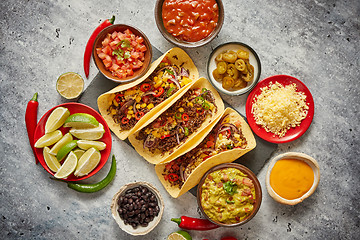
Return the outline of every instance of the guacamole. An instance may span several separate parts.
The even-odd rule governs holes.
[[[224,168],[210,173],[206,178],[202,187],[201,200],[201,204],[206,215],[213,220],[221,223],[230,224],[236,223],[241,221],[249,215],[253,210],[256,197],[254,185],[251,179],[245,174],[238,169],[234,168]]]

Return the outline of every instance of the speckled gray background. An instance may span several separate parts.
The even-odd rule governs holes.
[[[0,80],[1,87],[0,140],[1,165],[0,170],[0,239],[165,239],[168,234],[179,229],[176,225],[168,220],[172,217],[183,215],[198,216],[196,200],[190,193],[173,200],[162,187],[154,173],[153,166],[145,162],[131,147],[113,136],[113,152],[118,160],[117,176],[112,184],[100,192],[88,195],[72,191],[62,183],[49,180],[49,174],[39,165],[35,165],[28,142],[24,122],[24,114],[27,102],[35,92],[39,92],[39,118],[49,109],[63,102],[55,89],[55,81],[60,74],[70,71],[78,72],[83,76],[82,61],[85,44],[93,29],[104,19],[116,14],[116,23],[127,23],[142,29],[155,47],[163,52],[174,46],[164,39],[156,27],[153,13],[155,0],[113,1],[54,1],[40,1],[2,0],[0,4]],[[317,159],[321,169],[321,181],[315,194],[298,206],[283,206],[273,201],[265,191],[266,166],[258,175],[264,191],[262,206],[253,220],[241,227],[200,232],[190,231],[194,239],[218,239],[226,235],[236,236],[240,239],[356,239],[359,235],[359,178],[360,174],[359,151],[359,78],[360,2],[356,0],[349,1],[319,0],[315,1],[301,0],[292,5],[287,1],[264,1],[224,0],[226,17],[224,25],[219,35],[212,43],[197,49],[187,50],[199,69],[201,76],[206,76],[206,62],[211,50],[222,43],[230,41],[241,41],[253,47],[259,55],[262,63],[261,79],[276,74],[292,75],[305,83],[313,95],[316,109],[313,123],[305,135],[293,142],[280,145],[274,155],[289,151],[303,152]],[[165,211],[162,221],[151,233],[143,237],[133,237],[120,230],[111,216],[109,209],[111,198],[124,183],[143,180],[153,183],[160,190],[165,201]],[[225,100],[243,113],[246,96],[235,97],[223,96]],[[109,162],[90,182],[99,180],[108,172]],[[85,81],[86,87],[98,72],[92,62],[89,80]]]

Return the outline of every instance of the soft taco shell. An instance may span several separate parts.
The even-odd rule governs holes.
[[[132,133],[136,131],[143,126],[147,125],[147,122],[157,117],[171,105],[170,103],[177,97],[187,90],[196,79],[198,79],[199,75],[198,71],[191,58],[186,52],[179,48],[172,48],[158,59],[152,63],[148,71],[144,76],[133,82],[126,84],[120,85],[109,91],[99,96],[97,101],[99,110],[102,116],[105,120],[110,128],[119,139],[124,140]],[[189,74],[189,78],[193,80],[193,81],[182,88],[170,97],[152,109],[140,119],[132,129],[128,130],[121,130],[120,125],[116,123],[113,119],[111,115],[108,111],[108,109],[111,104],[109,97],[113,94],[117,92],[125,90],[133,87],[139,84],[149,77],[165,57],[166,57],[170,60],[172,64],[183,67],[188,70]]]
[[[180,196],[194,187],[198,184],[204,174],[213,167],[223,163],[227,163],[232,162],[256,147],[256,142],[253,134],[249,126],[240,114],[231,108],[227,108],[222,115],[223,116],[229,114],[230,118],[230,122],[235,122],[239,120],[241,123],[241,130],[243,134],[247,141],[247,147],[244,149],[237,148],[218,153],[218,154],[211,157],[202,162],[198,167],[194,169],[181,188],[179,188],[176,186],[172,186],[169,182],[165,180],[162,174],[164,170],[166,163],[159,164],[155,166],[155,170],[158,177],[162,184],[172,197],[176,198]],[[195,143],[194,141],[187,143],[190,145],[196,146],[201,143],[206,136],[212,129],[216,124],[212,124],[211,129],[206,131],[204,131],[207,133],[202,139],[198,139]],[[217,122],[222,118],[220,117]]]
[[[200,78],[188,89],[205,88],[211,91],[215,100],[215,104],[217,107],[217,112],[213,114],[210,118],[206,119],[199,129],[188,136],[187,140],[183,143],[174,148],[172,153],[168,152],[164,154],[156,153],[155,155],[148,150],[143,147],[143,142],[136,139],[138,132],[130,135],[129,138],[130,143],[134,146],[135,150],[149,162],[155,164],[157,164],[170,161],[174,159],[178,156],[192,148],[192,144],[185,144],[190,142],[194,139],[196,139],[202,134],[207,134],[207,130],[203,131],[203,130],[208,128],[209,124],[217,120],[224,111],[224,104],[219,94],[218,93],[208,80],[204,78]],[[172,105],[182,96],[178,97],[172,101]],[[150,124],[150,121],[146,122]]]

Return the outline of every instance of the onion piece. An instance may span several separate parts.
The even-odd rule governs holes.
[[[183,67],[181,67],[180,74],[180,76],[189,77],[189,74],[187,70]]]
[[[223,123],[221,127],[220,126],[220,130],[224,127],[229,127],[233,129],[236,133],[239,133],[239,130],[234,124],[230,123]]]
[[[135,100],[133,99],[131,99],[126,102],[124,104],[120,109],[119,111],[122,113],[124,112],[126,108],[127,108],[133,104]]]
[[[153,147],[155,143],[155,139],[152,139],[151,135],[148,135],[145,141],[144,140],[143,148],[149,148]]]
[[[135,115],[137,112],[136,106],[137,102],[135,101],[134,100],[133,109]]]
[[[179,83],[176,79],[176,76],[174,79],[173,77],[171,78],[167,79],[173,82],[174,82],[178,89],[181,89],[181,87]]]
[[[184,164],[182,164],[180,165],[179,174],[181,179],[184,183],[186,180],[184,174],[185,168]]]
[[[180,142],[178,132],[176,130],[176,139],[178,144],[180,145]]]
[[[142,95],[142,97],[149,95],[156,95],[156,93],[152,91],[148,92]]]

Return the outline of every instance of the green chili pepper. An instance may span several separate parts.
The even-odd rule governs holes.
[[[182,113],[178,112],[175,114],[175,118],[181,120],[182,118]]]
[[[93,184],[85,184],[77,183],[67,182],[68,187],[79,192],[90,193],[96,192],[99,191],[104,188],[112,181],[115,176],[116,172],[116,160],[114,155],[113,154],[111,167],[106,177],[101,181],[97,183]],[[55,180],[59,180],[59,179],[53,179]],[[64,181],[62,180],[60,180],[60,181]]]
[[[189,135],[189,129],[186,127],[184,127],[184,135],[187,136]]]
[[[202,88],[202,92],[204,92],[208,90],[206,88]]]
[[[174,75],[174,72],[169,69],[165,68],[167,69],[165,69],[169,74]]]
[[[175,89],[175,87],[171,87],[167,92],[167,97],[169,97],[174,89]]]
[[[231,201],[227,200],[225,201],[229,204],[234,204],[235,202],[236,201]]]
[[[204,99],[203,97],[199,96],[195,98],[195,103],[199,104],[203,104],[205,100]]]
[[[209,110],[210,109],[210,105],[206,102],[204,102],[202,106],[205,110]]]

